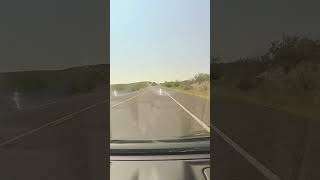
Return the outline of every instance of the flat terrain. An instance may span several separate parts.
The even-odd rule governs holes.
[[[148,87],[138,92],[111,98],[111,110],[110,114],[111,126],[111,138],[114,139],[148,140],[163,139],[173,139],[185,136],[191,136],[199,134],[209,134],[209,123],[208,118],[206,123],[202,121],[205,113],[209,117],[209,111],[205,112],[207,103],[207,101],[200,98],[182,94],[170,89],[165,89],[158,87]],[[194,97],[201,106],[194,107],[195,102]]]
[[[124,138],[128,136],[132,138],[175,138],[196,133],[208,133],[205,128],[209,123],[208,112],[202,112],[205,108],[207,101],[182,94],[167,90],[163,90],[163,94],[157,94],[160,90],[156,88],[147,88],[141,91],[130,93],[116,97],[111,97],[111,102],[108,101],[109,96],[106,89],[90,93],[71,96],[49,103],[19,110],[0,113],[1,118],[0,131],[0,179],[52,179],[67,180],[107,179],[108,157],[106,149],[108,148],[108,134],[118,138]],[[200,124],[185,110],[175,102],[172,98],[179,100],[193,114],[200,118],[206,119],[206,123]],[[109,127],[109,110],[111,110],[111,132],[107,131]],[[197,103],[199,108],[202,103],[201,108],[192,109],[192,105]]]
[[[318,170],[320,160],[318,153],[320,149],[319,144],[319,122],[313,121],[268,108],[229,98],[216,96],[212,98],[212,105],[205,99],[181,93],[169,89],[165,89],[156,86],[146,88],[136,92],[129,93],[114,97],[107,101],[109,95],[106,90],[73,96],[45,105],[14,112],[6,112],[0,113],[1,118],[0,131],[0,179],[67,179],[107,179],[107,163],[108,133],[114,139],[163,139],[207,133],[210,125],[210,108],[213,108],[211,129],[213,158],[213,176],[219,179],[269,179],[274,175],[280,179],[287,180],[295,179],[299,180],[314,179],[320,179]],[[109,109],[111,118],[111,132],[107,131],[109,124]],[[229,137],[236,145],[229,142]],[[271,172],[262,172],[267,169]]]

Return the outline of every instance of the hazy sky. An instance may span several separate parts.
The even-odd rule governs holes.
[[[105,0],[1,0],[0,11],[0,72],[24,70],[47,69],[60,69],[72,66],[76,66],[88,64],[98,64],[107,63],[106,50],[106,38],[105,25],[107,23],[105,4]]]
[[[192,78],[195,73],[202,72],[209,73],[210,69],[209,65],[210,61],[210,0],[111,0],[110,39],[110,43],[111,47],[110,52],[111,83],[123,83],[148,80],[152,81],[161,82],[167,80],[180,80]]]
[[[169,79],[178,79],[193,75],[197,71],[208,71],[207,65],[209,42],[209,0],[111,0],[111,62],[112,78],[122,81],[140,80],[152,78],[156,80]],[[105,7],[106,0],[1,0],[0,11],[0,72],[41,69],[59,69],[77,65],[107,63],[107,44],[105,27],[108,22],[107,13]],[[242,56],[250,56],[262,54],[269,45],[271,40],[280,38],[283,32],[293,34],[301,34],[320,40],[320,24],[318,20],[320,16],[320,0],[214,0],[212,6],[212,30],[211,34],[213,38],[212,55],[220,55],[230,59]]]

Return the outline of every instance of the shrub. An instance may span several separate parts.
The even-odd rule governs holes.
[[[173,87],[179,87],[180,85],[181,84],[177,81],[176,81],[174,82],[173,83]]]
[[[190,85],[187,85],[183,86],[183,89],[186,90],[191,90],[192,88],[192,86]]]
[[[210,75],[208,74],[203,73],[199,73],[195,75],[193,81],[197,83],[200,83],[205,81],[209,81],[210,79]]]

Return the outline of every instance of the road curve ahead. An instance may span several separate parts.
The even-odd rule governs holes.
[[[110,121],[111,139],[116,140],[145,140],[168,139],[172,139],[179,138],[183,136],[190,136],[198,134],[209,134],[210,129],[209,126],[202,122],[198,117],[193,109],[190,109],[186,106],[174,98],[173,94],[178,92],[166,90],[158,86],[151,87],[148,87],[138,92],[123,98],[122,96],[111,98],[110,115],[111,116]],[[185,102],[192,104],[192,96],[186,96]]]

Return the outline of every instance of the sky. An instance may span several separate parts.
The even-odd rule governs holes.
[[[107,64],[106,49],[106,37],[105,26],[109,19],[105,17],[106,12],[105,5],[105,0],[1,0],[0,11],[0,21],[1,25],[0,32],[0,72],[6,72],[26,70],[41,70],[62,69],[74,66],[79,66],[89,64]]]
[[[209,70],[201,64],[206,64],[209,32],[209,0],[111,0],[111,51],[111,77],[117,77],[119,81],[140,80],[151,78],[157,80],[183,78],[192,75],[196,71]],[[0,72],[27,70],[59,69],[90,64],[101,64],[108,63],[106,31],[105,27],[110,21],[104,14],[109,14],[105,8],[106,0],[1,0],[0,11]],[[255,56],[264,52],[272,40],[281,38],[282,33],[298,34],[320,40],[320,23],[317,23],[320,16],[320,0],[240,0],[213,0],[212,5],[212,24],[210,37],[212,37],[211,54],[229,59],[233,59],[242,56]],[[133,72],[128,76],[124,76],[127,72]]]
[[[110,9],[111,9],[110,16],[110,78],[111,84],[136,82],[141,81],[152,81],[159,82],[177,80],[183,80],[191,78],[197,73],[210,73],[210,0],[115,0],[111,0]]]
[[[227,61],[231,61],[240,57],[256,56],[265,53],[272,40],[280,40],[283,32],[287,35],[296,35],[316,39],[320,39],[320,23],[317,23],[320,16],[320,10],[319,12],[320,0],[236,0],[214,0],[211,8],[213,26],[211,36],[213,37],[211,51],[212,56],[219,56]]]

